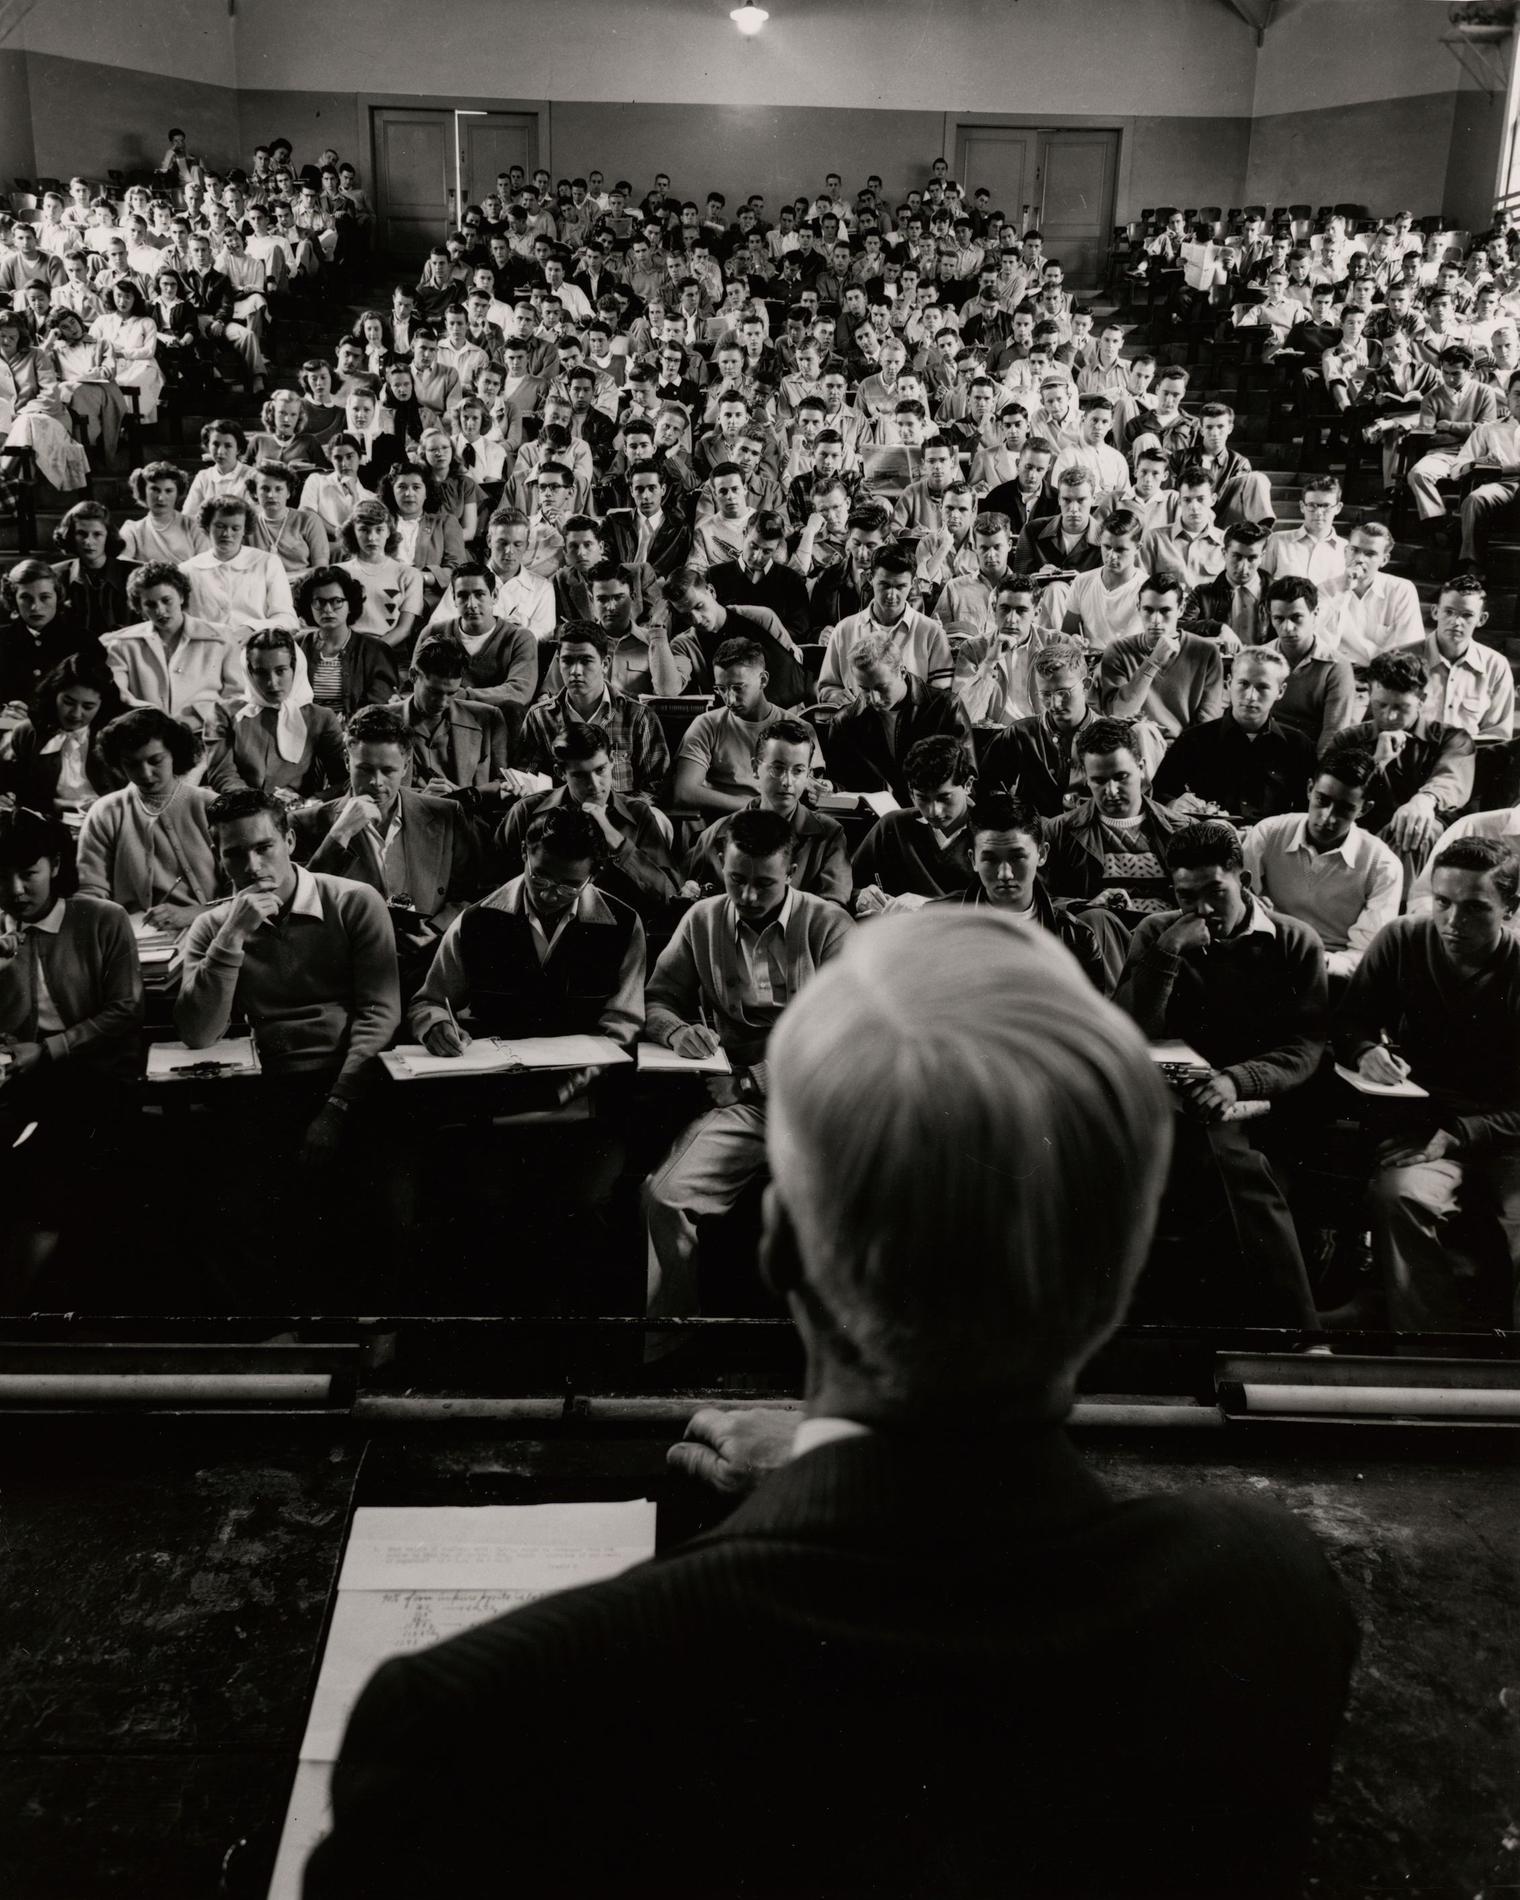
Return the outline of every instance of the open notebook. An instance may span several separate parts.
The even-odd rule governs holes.
[[[432,1056],[422,1045],[402,1045],[381,1055],[381,1061],[396,1081],[450,1077],[462,1077],[535,1070],[598,1068],[628,1063],[633,1057],[610,1039],[585,1035],[568,1035],[555,1037],[506,1039],[490,1037],[475,1038],[459,1057]]]

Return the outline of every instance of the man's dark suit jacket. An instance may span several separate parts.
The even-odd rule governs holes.
[[[672,494],[668,496],[660,528],[650,545],[646,565],[666,581],[690,560],[693,534],[685,519],[679,496]],[[639,521],[633,509],[613,508],[603,518],[604,533],[612,537],[616,560],[626,563],[633,560],[638,545]]]
[[[1071,553],[1062,546],[1060,518],[1058,514],[1050,518],[1038,517],[1025,526],[1019,537],[1009,568],[1021,576],[1048,566],[1081,573],[1102,565],[1101,548],[1095,540],[1086,539]]]
[[[895,748],[889,749],[883,719],[862,698],[847,703],[822,731],[827,774],[841,791],[891,791],[901,807],[911,806],[911,795],[904,774],[904,763],[911,746],[922,738],[950,735],[970,744],[970,725],[959,702],[952,694],[929,690],[919,678],[907,676],[907,697],[898,704]]]
[[[479,850],[464,808],[448,799],[402,790],[402,844],[407,877],[407,893],[417,914],[441,931],[465,903],[476,897],[480,876]],[[360,882],[381,890],[373,859],[361,835],[338,847],[328,837],[349,795],[345,794],[310,811],[297,812],[293,819],[297,860],[312,869]]]
[[[748,605],[765,607],[777,615],[795,642],[809,639],[809,604],[806,583],[796,569],[774,562],[757,581],[751,578],[740,562],[736,560],[717,564],[709,570],[708,581],[718,601],[725,606]]]
[[[1206,583],[1193,589],[1185,602],[1179,623],[1184,630],[1208,638],[1216,638],[1221,630],[1229,628],[1234,599],[1234,589],[1226,574],[1222,571]],[[1264,644],[1272,638],[1272,629],[1265,596],[1272,577],[1259,568],[1256,575],[1257,591],[1254,637],[1249,644]]]
[[[335,1830],[308,1863],[304,1900],[413,1900],[420,1894],[703,1896],[703,1900],[969,1900],[973,1896],[1201,1896],[1283,1900],[1296,1892],[1312,1804],[1323,1793],[1357,1639],[1343,1595],[1313,1539],[1277,1507],[1216,1487],[1121,1501],[1110,1496],[1057,1428],[1007,1425],[990,1437],[877,1433],[820,1446],[776,1472],[716,1530],[607,1582],[557,1595],[381,1668],[356,1705],[333,1779]]]

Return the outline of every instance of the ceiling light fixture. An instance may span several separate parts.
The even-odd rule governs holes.
[[[764,8],[750,4],[734,7],[729,16],[741,33],[746,36],[753,36],[759,32],[770,16]]]

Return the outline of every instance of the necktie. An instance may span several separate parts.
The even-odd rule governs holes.
[[[1231,631],[1245,644],[1252,644],[1255,630],[1255,605],[1254,598],[1249,589],[1242,585],[1234,588],[1230,622]]]
[[[466,469],[472,469],[476,464],[476,451],[474,445],[466,442],[462,447],[460,453],[462,466]]]

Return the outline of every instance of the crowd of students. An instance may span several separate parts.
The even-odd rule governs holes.
[[[776,208],[586,179],[509,172],[379,310],[346,304],[373,222],[356,170],[329,151],[299,172],[282,140],[218,178],[174,137],[156,190],[109,199],[83,178],[0,230],[0,424],[65,499],[117,453],[128,385],[147,423],[166,388],[215,409],[227,380],[264,392],[266,347],[295,295],[330,328],[326,344],[266,394],[256,429],[218,414],[202,430],[200,467],[153,459],[132,471],[133,519],[83,498],[62,513],[56,558],[13,565],[0,632],[1,782],[17,809],[0,838],[2,1109],[43,1131],[117,1128],[141,1063],[143,930],[180,939],[177,1033],[202,1048],[246,1021],[262,1055],[261,1125],[310,1168],[387,1153],[385,1048],[399,1039],[454,1057],[475,1037],[586,1032],[729,1062],[643,1186],[651,1315],[699,1310],[701,1234],[764,1174],[768,1032],[854,929],[927,903],[975,904],[1057,937],[1156,1043],[1176,1043],[1174,1209],[1218,1267],[1206,1296],[1221,1317],[1315,1327],[1322,1319],[1293,1198],[1300,1168],[1352,1102],[1370,1135],[1368,1218],[1386,1313],[1397,1326],[1508,1322],[1520,1245],[1520,895],[1511,666],[1486,643],[1485,538],[1520,490],[1519,378],[1520,240],[1500,228],[1464,259],[1425,255],[1405,216],[1357,239],[1337,220],[1308,244],[1251,222],[1208,272],[1174,218],[1146,250],[1161,324],[1203,294],[1305,371],[1293,399],[1304,431],[1330,421],[1383,444],[1424,521],[1454,520],[1449,479],[1494,467],[1460,505],[1462,555],[1427,616],[1382,520],[1347,523],[1337,477],[1309,475],[1300,522],[1276,523],[1271,485],[1231,443],[1232,407],[1187,401],[1189,372],[1070,296],[1060,262],[936,162],[896,206],[873,178]],[[614,1091],[575,1071],[525,1118],[476,1130],[495,1156],[551,1153],[574,1198],[600,1205],[627,1162]],[[1372,1091],[1413,1080],[1421,1097],[1345,1096],[1331,1053]]]

